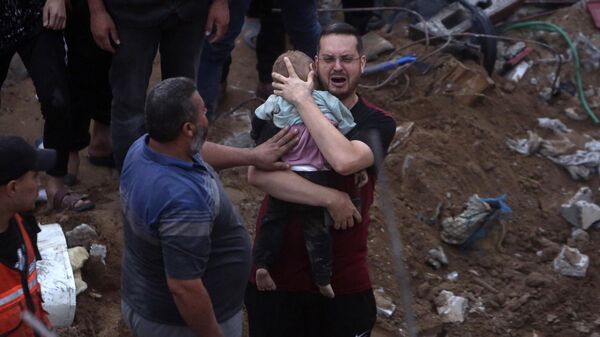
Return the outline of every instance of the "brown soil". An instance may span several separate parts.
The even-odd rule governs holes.
[[[600,238],[597,230],[589,229],[590,241],[577,247],[591,258],[587,276],[581,279],[563,277],[554,272],[551,264],[561,245],[567,243],[572,228],[558,214],[560,205],[582,186],[587,185],[596,190],[600,184],[597,177],[586,183],[573,181],[566,171],[542,157],[525,157],[510,150],[505,143],[507,138],[525,137],[527,130],[535,129],[538,117],[559,118],[577,133],[600,139],[600,132],[590,120],[576,121],[564,117],[563,108],[575,106],[581,115],[582,110],[573,98],[564,94],[547,104],[538,97],[539,90],[550,83],[546,78],[552,71],[552,66],[534,67],[514,89],[504,78],[494,76],[492,85],[470,106],[463,105],[463,94],[452,94],[447,88],[444,75],[456,64],[448,55],[440,54],[427,61],[443,66],[424,76],[410,70],[410,88],[402,94],[406,80],[377,91],[362,90],[363,95],[395,116],[398,123],[415,122],[412,134],[387,157],[385,164],[393,203],[404,244],[420,336],[577,336],[587,336],[600,331],[600,304],[596,285],[600,276],[600,252],[595,244]],[[84,293],[78,297],[76,318],[72,327],[60,332],[66,336],[131,336],[120,322],[119,295],[120,261],[122,249],[121,224],[115,171],[90,166],[84,159],[80,175],[82,183],[74,189],[90,194],[97,205],[97,210],[82,214],[61,214],[40,212],[41,222],[60,222],[65,231],[83,222],[98,228],[102,242],[108,246],[107,272],[103,275],[88,273],[83,276],[94,291],[103,295],[99,300]],[[469,197],[476,193],[481,196],[497,196],[506,192],[508,202],[513,209],[513,216],[504,222],[506,233],[503,243],[498,245],[499,234],[495,231],[474,250],[464,251],[440,243],[438,226],[425,224],[417,219],[417,214],[432,215],[439,202],[444,202],[443,216],[459,213]],[[379,318],[376,336],[405,336],[400,298],[401,290],[395,277],[387,226],[380,211],[381,200],[376,200],[369,240],[371,276],[375,287],[382,287],[399,308],[391,318]],[[0,134],[19,134],[31,141],[40,135],[42,122],[30,80],[14,80],[14,84],[2,89],[0,114]],[[226,111],[251,96],[256,82],[253,52],[240,42],[235,51],[228,93],[221,109]],[[223,171],[221,177],[233,201],[240,209],[252,234],[258,203],[263,194],[246,184],[244,168]],[[442,289],[469,298],[470,308],[480,301],[483,308],[468,313],[464,323],[442,324],[436,312],[433,300]],[[248,110],[241,109],[233,114],[224,116],[210,130],[210,138],[215,141],[230,139],[248,129]],[[573,36],[580,31],[592,36],[596,32],[586,11],[573,6],[552,16],[552,21],[561,25]],[[443,245],[450,262],[449,266],[436,271],[426,263],[428,249]],[[598,72],[585,72],[584,84],[600,88]],[[556,36],[545,34],[543,38],[563,53],[567,46]],[[567,63],[560,78],[574,80],[572,65]],[[399,32],[389,37],[397,46],[408,43]],[[476,73],[481,73],[481,68],[473,62],[463,60],[462,65]],[[456,282],[447,281],[446,274],[456,270],[460,276]],[[549,53],[540,51],[533,54],[532,58],[549,57]],[[532,75],[539,79],[540,85],[530,85]],[[510,34],[530,37],[534,34],[526,32]],[[423,54],[423,47],[415,47],[413,51]],[[366,79],[372,84],[378,79]]]

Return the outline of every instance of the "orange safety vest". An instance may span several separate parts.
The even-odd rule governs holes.
[[[22,218],[19,214],[15,214],[16,219],[24,242],[27,258],[25,267],[28,289],[23,289],[22,284],[24,273],[16,269],[11,268],[0,262],[0,336],[21,337],[37,336],[27,323],[24,323],[21,319],[21,313],[27,309],[35,314],[36,317],[50,327],[50,323],[47,317],[47,313],[43,310],[40,285],[37,280],[36,255],[31,241],[27,232],[24,227]],[[33,308],[29,308],[28,300],[29,293]]]

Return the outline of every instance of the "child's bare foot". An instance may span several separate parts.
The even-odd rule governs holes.
[[[258,290],[262,291],[269,290],[276,290],[276,286],[267,269],[263,268],[259,268],[256,272],[256,283]]]
[[[322,295],[329,298],[334,298],[335,296],[334,292],[332,288],[331,284],[328,284],[324,286],[319,286],[319,290]]]

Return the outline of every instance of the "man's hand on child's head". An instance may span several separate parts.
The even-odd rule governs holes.
[[[307,77],[307,81],[303,81],[297,74],[289,58],[285,57],[284,60],[290,77],[286,77],[278,73],[271,73],[274,80],[272,84],[274,90],[274,94],[282,97],[287,101],[295,105],[308,99],[312,99],[312,91],[314,87],[314,72],[312,68]]]

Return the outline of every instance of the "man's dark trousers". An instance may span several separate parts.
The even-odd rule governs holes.
[[[183,21],[173,13],[161,25],[150,27],[134,27],[116,22],[119,36],[121,42],[113,59],[109,76],[113,96],[111,118],[111,128],[114,152],[117,169],[120,171],[127,152],[131,144],[145,132],[144,111],[146,94],[154,60],[158,51],[160,51],[161,74],[163,79],[182,76],[187,77],[195,81],[204,34],[206,15],[202,15],[195,21]]]

